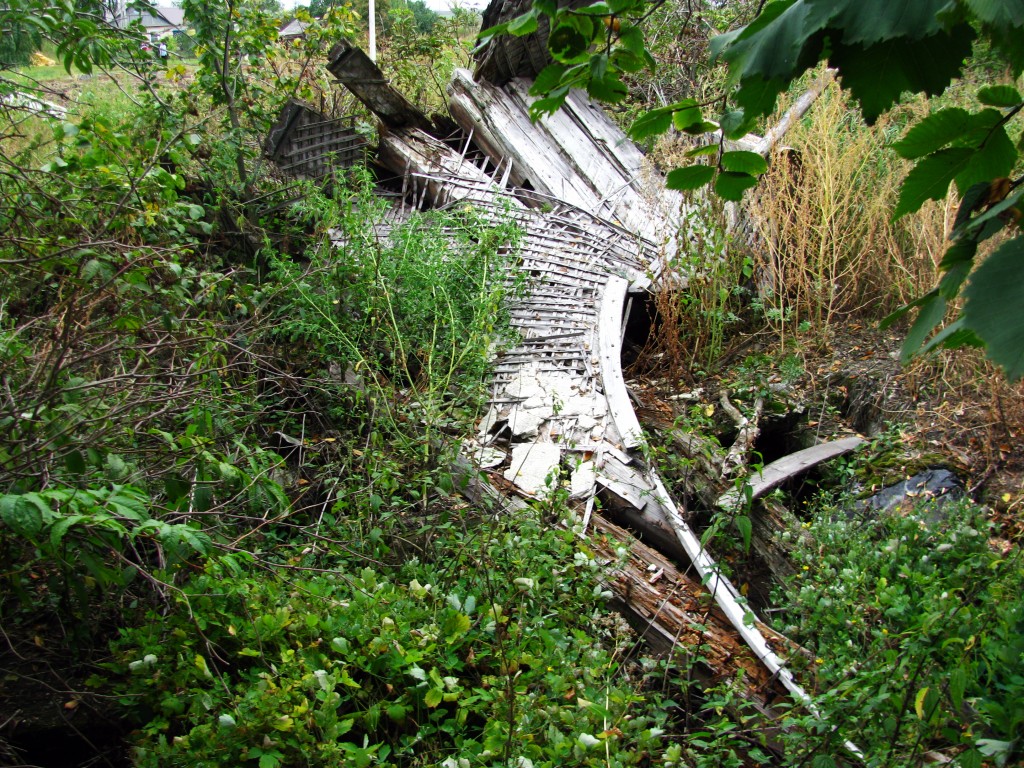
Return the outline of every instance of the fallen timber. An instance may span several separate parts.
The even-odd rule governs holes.
[[[597,109],[580,94],[570,96],[570,115],[543,119],[539,129],[528,123],[528,84],[514,79],[501,88],[474,82],[468,73],[456,73],[451,90],[451,112],[466,134],[466,148],[460,154],[432,133],[426,120],[394,118],[394,98],[380,92],[380,78],[361,64],[355,69],[331,68],[383,121],[379,161],[420,193],[418,199],[439,208],[471,203],[492,218],[512,217],[522,230],[517,271],[528,280],[528,290],[509,305],[518,343],[498,357],[493,368],[490,405],[474,439],[466,441],[465,455],[475,468],[507,483],[527,498],[546,498],[556,487],[565,486],[578,511],[589,544],[612,568],[607,581],[624,611],[655,648],[671,649],[697,641],[717,649],[709,678],[720,679],[744,672],[747,697],[766,713],[782,688],[813,710],[813,705],[777,652],[788,643],[755,620],[745,602],[702,545],[654,469],[641,456],[643,437],[622,378],[620,356],[627,294],[647,288],[664,263],[683,210],[680,201],[663,189],[652,198],[641,196],[642,158],[610,121],[595,121],[585,115]],[[616,510],[647,539],[690,564],[685,571],[594,510],[597,497]],[[496,490],[467,471],[466,494],[472,498],[494,497]],[[490,174],[467,156],[471,136],[492,163]],[[492,108],[511,117],[507,120],[489,120]],[[594,156],[603,159],[613,172],[594,163]],[[363,97],[368,81],[376,90]]]

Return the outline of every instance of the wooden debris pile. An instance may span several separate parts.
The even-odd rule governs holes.
[[[506,509],[522,502],[502,497],[492,484],[481,482],[481,470],[526,497],[543,498],[557,488],[567,488],[593,549],[611,568],[607,582],[626,615],[655,648],[666,650],[698,644],[708,646],[707,679],[743,679],[746,697],[765,712],[776,695],[788,689],[799,701],[808,701],[778,654],[787,642],[750,617],[748,607],[706,551],[656,473],[642,458],[643,436],[623,380],[620,356],[631,293],[646,290],[672,254],[683,221],[701,220],[645,166],[644,157],[601,110],[580,93],[570,94],[564,110],[535,124],[528,119],[529,81],[517,77],[536,73],[542,45],[526,37],[484,53],[476,74],[457,71],[449,88],[451,114],[463,132],[461,147],[389,86],[375,63],[347,42],[335,47],[329,68],[381,121],[378,162],[403,179],[407,197],[418,205],[441,207],[470,203],[495,220],[512,217],[520,227],[519,263],[510,279],[528,286],[509,306],[518,343],[498,356],[492,370],[490,404],[475,436],[466,441],[466,494]],[[597,499],[633,530],[628,531],[597,511]],[[513,12],[509,0],[487,14]]]

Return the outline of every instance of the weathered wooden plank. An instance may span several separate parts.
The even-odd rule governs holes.
[[[863,438],[852,436],[838,440],[822,443],[786,456],[765,466],[758,472],[748,478],[746,485],[754,499],[759,498],[791,478],[803,473],[823,462],[853,451],[864,442]],[[725,509],[735,508],[740,499],[739,491],[732,489],[722,495],[718,500],[718,506]]]
[[[360,49],[344,38],[330,50],[327,69],[390,129],[417,128],[429,133],[433,127],[429,119],[403,95],[392,87],[377,65]]]
[[[621,368],[621,331],[624,303],[629,283],[625,279],[613,276],[609,278],[601,301],[598,328],[601,371],[604,391],[613,421],[625,447],[632,450],[642,443],[642,430],[629,400]]]

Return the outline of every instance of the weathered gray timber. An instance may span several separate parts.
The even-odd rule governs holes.
[[[476,82],[467,70],[456,70],[448,89],[450,114],[465,131],[472,131],[474,142],[492,158],[501,158],[510,165],[510,182],[564,201],[614,223],[656,245],[662,262],[674,254],[676,233],[685,225],[688,211],[680,194],[665,188],[659,172],[647,163],[642,153],[586,94],[576,89],[569,94],[563,109],[534,123],[529,116],[529,81],[517,77],[501,88],[488,82]]]
[[[848,437],[815,445],[788,455],[765,466],[760,470],[751,475],[746,484],[751,498],[756,499],[776,488],[789,479],[805,472],[823,462],[853,451],[865,441],[857,435]],[[718,506],[728,509],[734,508],[739,501],[740,495],[737,490],[733,489],[720,496]]]
[[[392,88],[380,69],[363,51],[343,38],[332,49],[329,54],[328,70],[390,129],[413,128],[430,131],[432,126],[428,118],[398,91]]]
[[[515,77],[533,78],[551,61],[547,46],[550,29],[547,17],[540,15],[537,30],[525,36],[502,35],[494,39],[476,55],[477,63],[476,71],[478,79],[502,85]],[[529,10],[531,6],[531,0],[493,0],[483,12],[481,31],[513,19]],[[587,5],[591,0],[559,0],[557,6],[574,8]]]
[[[265,146],[265,153],[283,171],[291,175],[315,179],[323,179],[342,169],[365,163],[367,142],[355,129],[354,120],[350,118],[334,119],[327,117],[309,105],[293,98],[286,103],[268,136]]]
[[[688,580],[652,550],[639,556],[640,545],[623,546],[624,532],[611,533],[611,524],[594,513],[594,502],[600,492],[618,500],[639,528],[687,563],[701,586],[694,593],[712,597],[718,618],[733,629],[759,664],[754,664],[749,681],[767,680],[765,685],[747,690],[753,700],[763,699],[767,685],[781,685],[814,713],[814,706],[779,655],[779,639],[757,622],[750,623],[748,606],[705,549],[656,472],[645,463],[639,450],[643,439],[623,381],[619,351],[623,329],[624,298],[630,287],[647,287],[653,273],[670,258],[681,209],[662,188],[655,195],[657,206],[641,194],[642,156],[581,94],[570,95],[567,113],[554,116],[538,129],[528,120],[528,83],[512,80],[504,90],[477,84],[460,72],[452,89],[452,113],[490,158],[491,174],[430,134],[428,125],[401,122],[393,92],[359,96],[385,123],[379,160],[421,193],[417,202],[439,207],[471,204],[492,221],[513,219],[519,226],[518,261],[507,276],[511,286],[527,286],[508,303],[516,344],[499,355],[492,368],[490,404],[474,438],[464,441],[464,457],[481,470],[512,485],[523,497],[546,498],[563,487],[578,510],[583,532],[596,542],[612,541],[653,570],[650,586],[673,570],[671,590]],[[643,586],[644,570],[622,568],[626,607],[655,640],[659,632],[668,647],[700,630],[684,611],[664,633],[661,622],[674,595]],[[354,93],[370,85],[388,91],[388,85],[353,73],[360,67],[331,66]],[[335,61],[362,61],[345,46]],[[509,187],[509,181],[530,184],[530,191]]]

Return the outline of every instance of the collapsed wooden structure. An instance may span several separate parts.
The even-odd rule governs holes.
[[[774,698],[786,691],[809,703],[780,655],[792,650],[784,639],[753,618],[748,605],[710,557],[642,450],[644,438],[621,373],[621,347],[632,298],[660,276],[690,227],[701,226],[699,212],[691,211],[677,194],[665,189],[658,174],[608,117],[582,93],[571,93],[562,111],[533,124],[528,117],[529,81],[519,76],[535,74],[544,43],[530,36],[506,44],[520,48],[484,51],[476,74],[457,70],[448,89],[450,113],[463,132],[457,144],[389,86],[378,68],[359,50],[344,40],[332,50],[329,70],[381,120],[377,162],[402,179],[409,199],[436,207],[471,204],[495,220],[512,217],[521,229],[517,274],[529,287],[508,306],[518,342],[494,360],[489,407],[474,436],[465,441],[465,493],[509,509],[522,503],[497,492],[494,483],[514,488],[521,497],[544,498],[556,488],[567,488],[593,552],[609,565],[607,584],[632,626],[658,650],[703,646],[708,679],[739,679],[748,700],[767,713]],[[487,13],[512,13],[498,1]]]
[[[357,132],[353,119],[332,119],[300,100],[291,99],[286,104],[267,137],[264,152],[285,173],[315,180],[325,180],[338,170],[364,162],[368,146],[367,140]]]

